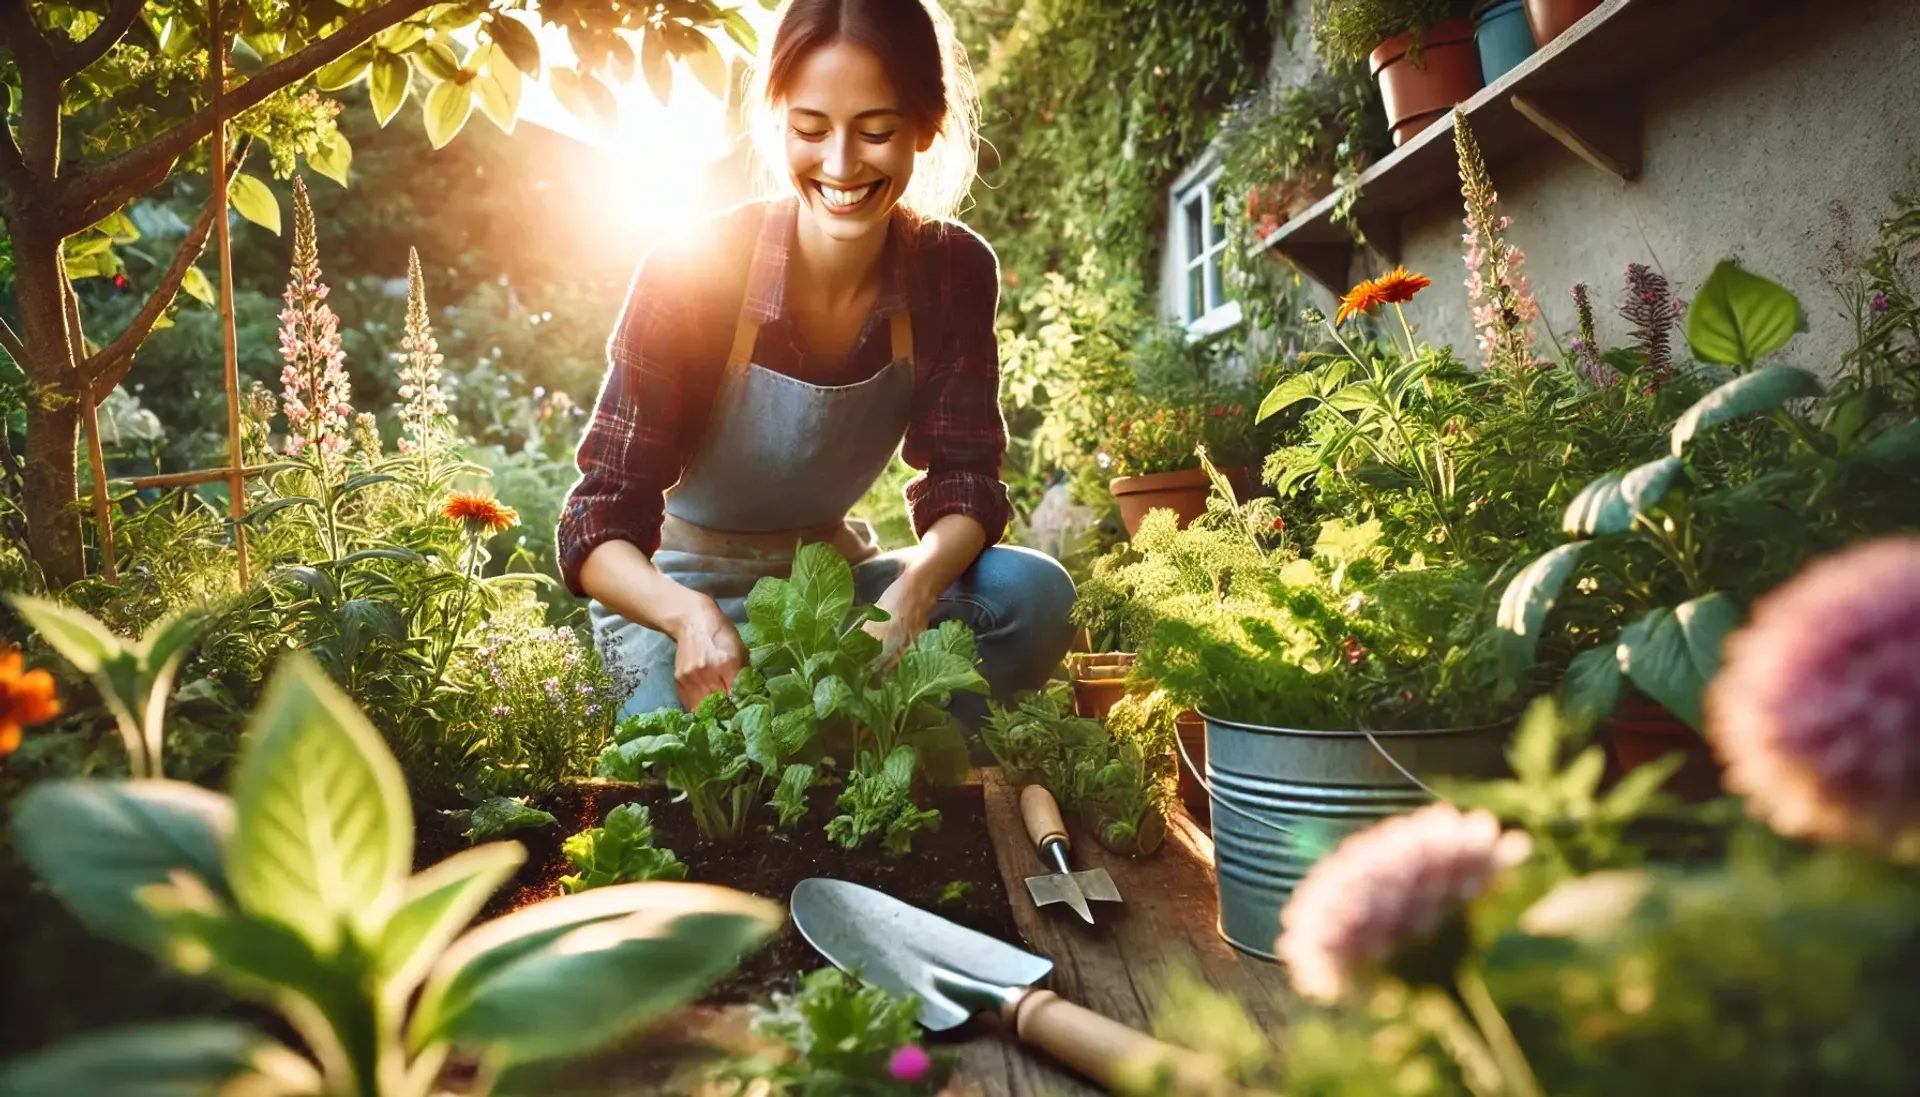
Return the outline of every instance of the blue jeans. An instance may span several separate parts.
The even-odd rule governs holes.
[[[1068,615],[1075,598],[1074,584],[1063,567],[1051,557],[1026,547],[991,545],[940,597],[930,620],[930,627],[951,619],[963,622],[975,633],[981,673],[989,684],[992,698],[1005,702],[1019,692],[1041,688],[1069,649],[1076,630]],[[669,640],[655,657],[655,671],[645,675],[639,688],[621,709],[622,717],[664,708],[680,708],[671,673],[675,651]],[[902,572],[913,550],[884,553],[854,568],[856,599],[872,604]],[[987,710],[985,695],[956,694],[951,711],[969,731],[976,731]]]

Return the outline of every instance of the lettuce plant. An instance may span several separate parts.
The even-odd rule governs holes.
[[[602,825],[571,836],[563,843],[563,851],[579,871],[559,879],[562,887],[568,894],[623,883],[685,879],[686,869],[671,850],[655,847],[649,809],[643,804],[629,803],[618,806],[608,813]]]
[[[835,968],[824,968],[805,975],[799,993],[776,995],[770,1007],[754,1011],[752,1032],[792,1049],[790,1055],[749,1059],[730,1064],[723,1072],[731,1081],[764,1084],[770,1093],[792,1097],[903,1097],[940,1092],[952,1070],[952,1056],[948,1053],[922,1058],[910,1054],[917,1049],[919,1001],[912,996],[896,997],[880,988],[865,986]],[[917,1069],[902,1069],[908,1061],[918,1058]]]
[[[0,1075],[0,1094],[193,1093],[327,1094],[331,1097],[425,1097],[450,1055],[479,1062],[479,1093],[531,1093],[522,1070],[598,1049],[695,996],[779,924],[778,908],[762,900],[716,887],[662,883],[609,887],[532,906],[463,934],[466,924],[526,857],[515,842],[480,845],[413,875],[413,819],[399,767],[373,728],[305,655],[288,655],[252,718],[229,797],[166,779],[45,781],[20,799],[13,817],[19,854],[83,923],[98,933],[147,950],[185,972],[209,977],[279,1013],[306,1050],[302,1055],[238,1020],[171,1022],[98,1035],[14,1061]]]

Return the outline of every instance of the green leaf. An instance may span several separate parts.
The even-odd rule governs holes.
[[[468,828],[462,835],[472,840],[482,841],[519,830],[549,826],[557,821],[551,813],[528,806],[522,797],[495,796],[484,801],[468,812]]]
[[[341,90],[365,78],[371,69],[377,49],[371,42],[366,42],[318,70],[315,75],[316,83],[320,90],[329,92]]]
[[[514,842],[482,845],[457,853],[407,880],[402,900],[383,932],[377,950],[377,963],[385,993],[403,1004],[452,940],[473,920],[488,899],[526,860],[525,848]]]
[[[442,148],[458,134],[471,114],[473,103],[473,94],[469,86],[452,80],[437,84],[428,95],[423,114],[427,136],[434,149]]]
[[[1676,751],[1637,766],[1623,776],[1597,807],[1596,818],[1606,822],[1622,822],[1630,820],[1642,812],[1651,802],[1668,780],[1683,767],[1687,757],[1684,752]]]
[[[728,66],[713,41],[705,35],[696,32],[689,37],[699,44],[691,46],[681,57],[697,80],[717,99],[725,100],[727,94]]]
[[[837,630],[853,607],[855,589],[851,566],[837,551],[822,542],[802,546],[797,550],[791,572],[791,582],[817,626],[817,630],[805,630],[809,639],[817,646],[824,645]]]
[[[1671,430],[1671,452],[1676,457],[1682,456],[1686,445],[1700,432],[1748,415],[1773,411],[1793,400],[1818,396],[1824,391],[1820,381],[1811,373],[1797,367],[1776,366],[1759,369],[1724,383],[1703,397],[1684,413]]]
[[[1554,549],[1534,560],[1512,580],[1503,595],[1496,624],[1513,638],[1507,646],[1511,666],[1523,667],[1532,663],[1545,620],[1588,543],[1574,542]]]
[[[378,123],[383,127],[395,116],[409,94],[412,70],[404,58],[386,49],[380,49],[372,62],[369,84],[369,97]]]
[[[1300,373],[1293,375],[1278,383],[1263,399],[1256,413],[1256,422],[1261,422],[1300,401],[1314,397],[1318,392],[1316,375],[1309,373]]]
[[[1618,657],[1613,644],[1604,644],[1576,655],[1570,662],[1561,690],[1561,704],[1569,715],[1595,720],[1603,718],[1613,711],[1622,685],[1622,674]]]
[[[411,869],[413,832],[410,805],[401,771],[379,734],[308,656],[296,652],[284,658],[252,720],[234,781],[237,826],[227,863],[232,890],[247,913],[277,919],[301,932],[323,955],[336,947],[344,925],[356,926],[367,939],[378,937]]]
[[[1562,522],[1562,531],[1573,537],[1585,537],[1623,533],[1632,528],[1633,515],[1624,502],[1620,491],[1621,473],[1611,472],[1593,479],[1577,494],[1564,511]]]
[[[230,180],[229,199],[231,206],[246,219],[277,234],[281,233],[281,215],[277,199],[267,185],[255,177],[244,172],[235,172]]]
[[[444,1040],[487,1049],[511,1063],[574,1055],[604,1045],[641,1024],[695,998],[782,923],[781,909],[773,903],[724,888],[688,883],[653,882],[596,889],[534,905],[487,924],[456,941],[430,977],[409,1026],[409,1046],[416,1050]]]
[[[1720,666],[1720,651],[1725,635],[1738,625],[1740,615],[1737,605],[1723,595],[1711,594],[1671,610],[1659,609],[1648,612],[1622,632],[1618,649],[1621,667],[1633,684],[1696,730],[1702,723],[1702,693]]]
[[[82,1035],[48,1049],[9,1061],[0,1071],[0,1097],[182,1097],[245,1094],[249,1097],[304,1097],[325,1092],[325,1083],[312,1063],[240,1022],[193,1020],[154,1023]]]
[[[441,40],[435,40],[427,43],[410,54],[421,71],[436,81],[444,83],[458,81],[462,68],[451,47]]]
[[[58,602],[25,595],[15,595],[10,599],[21,618],[82,674],[99,675],[112,661],[131,657],[125,643],[94,618],[82,611]]]
[[[344,187],[348,185],[348,174],[352,159],[352,147],[345,135],[336,130],[324,138],[308,158],[309,165],[317,172]]]
[[[649,87],[657,100],[663,105],[669,104],[672,90],[672,72],[665,35],[656,27],[645,34],[642,49],[642,69]]]
[[[1807,331],[1806,321],[1795,295],[1778,285],[1724,260],[1717,265],[1688,308],[1686,335],[1695,356],[1703,361],[1751,368],[1758,360],[1786,345],[1796,331]]]
[[[802,763],[795,763],[788,766],[783,773],[769,804],[777,811],[781,827],[790,827],[806,814],[809,806],[806,795],[816,777],[815,767]]]
[[[486,26],[490,38],[516,69],[526,76],[538,78],[541,71],[541,51],[537,40],[532,31],[505,12],[495,12],[490,15]]]
[[[1557,779],[1562,796],[1575,803],[1590,804],[1604,774],[1606,759],[1605,750],[1597,744],[1584,749]]]
[[[722,22],[727,34],[751,57],[758,54],[757,34],[753,27],[738,9],[727,9],[721,13]]]
[[[823,720],[843,710],[851,696],[851,691],[846,682],[836,676],[828,676],[820,680],[816,685],[813,696],[814,711],[817,718]]]
[[[1854,455],[1857,459],[1878,464],[1898,466],[1920,458],[1920,422],[1910,422],[1892,428],[1878,434],[1859,448]]]
[[[1685,467],[1677,457],[1665,457],[1634,468],[1622,476],[1619,486],[1622,500],[1633,515],[1639,516],[1658,506],[1665,499],[1674,478]]]
[[[1549,701],[1539,701],[1529,706],[1508,747],[1507,756],[1516,777],[1525,785],[1537,787],[1552,781],[1558,769],[1561,738],[1561,720],[1557,708]]]
[[[219,895],[227,891],[223,852],[233,830],[233,804],[228,798],[182,782],[152,779],[131,781],[62,780],[38,783],[20,797],[13,814],[14,840],[22,858],[88,929],[106,937],[153,951],[163,937],[159,923],[137,897],[141,888],[166,881],[176,870],[192,873]]]
[[[484,66],[471,86],[479,108],[504,132],[512,133],[515,127],[522,91],[522,73],[496,46],[482,47]]]
[[[182,290],[192,297],[210,307],[216,306],[215,290],[207,276],[196,266],[189,266],[184,274],[181,285]]]

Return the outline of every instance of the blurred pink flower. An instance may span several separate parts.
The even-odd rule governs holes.
[[[296,176],[293,187],[295,224],[293,264],[283,298],[285,306],[277,316],[281,322],[280,349],[284,363],[282,409],[288,420],[287,452],[297,454],[311,444],[330,456],[346,450],[349,419],[353,415],[337,316],[325,302],[329,287],[321,283],[314,218],[303,179]]]
[[[897,1049],[890,1058],[888,1064],[888,1073],[894,1080],[905,1083],[914,1083],[923,1080],[931,1069],[932,1061],[927,1051],[918,1044],[907,1044]]]
[[[1920,537],[1877,540],[1815,562],[1755,605],[1750,623],[1726,642],[1724,667],[1706,694],[1707,734],[1725,765],[1727,788],[1745,798],[1751,814],[1787,836],[1869,845],[1901,861],[1920,862]]]
[[[1497,819],[1487,811],[1464,813],[1449,803],[1439,803],[1385,821],[1347,838],[1308,872],[1282,913],[1276,953],[1287,966],[1296,992],[1322,1002],[1339,1001],[1365,972],[1386,959],[1398,947],[1432,935],[1464,904],[1481,893],[1498,874],[1524,860],[1532,850],[1529,837],[1520,831],[1502,831]]]

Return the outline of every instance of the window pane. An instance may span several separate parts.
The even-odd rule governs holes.
[[[1197,259],[1204,253],[1205,245],[1204,222],[1202,200],[1200,194],[1196,194],[1183,206],[1183,215],[1185,226],[1185,244],[1186,258],[1190,261]]]
[[[1207,260],[1209,299],[1209,309],[1223,307],[1226,302],[1224,295],[1221,266],[1221,250],[1215,250]]]
[[[1207,242],[1210,249],[1221,245],[1224,241],[1224,226],[1216,203],[1212,200],[1217,197],[1209,186],[1208,192],[1207,213]]]
[[[1203,266],[1189,267],[1187,274],[1187,284],[1186,321],[1191,322],[1197,319],[1207,311],[1205,303],[1204,270]]]

